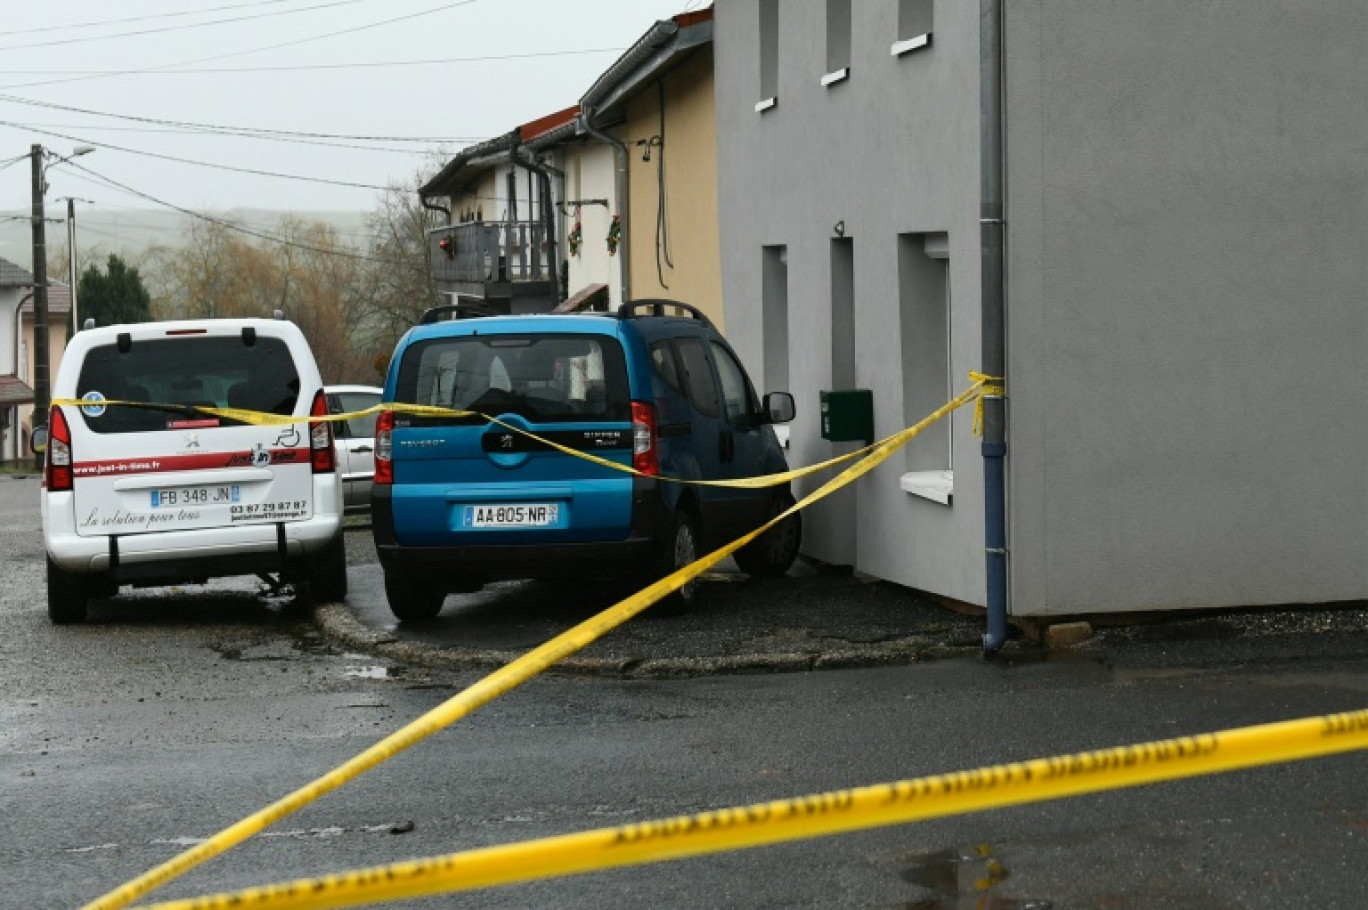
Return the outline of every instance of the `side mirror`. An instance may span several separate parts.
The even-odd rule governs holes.
[[[34,429],[30,438],[30,448],[34,454],[45,454],[47,447],[49,434],[47,427],[41,426]]]
[[[794,419],[796,415],[796,409],[793,397],[789,392],[771,392],[764,395],[764,409],[767,421],[772,424],[786,423]]]

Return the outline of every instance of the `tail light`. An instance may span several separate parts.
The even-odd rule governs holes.
[[[373,484],[393,485],[392,437],[394,424],[394,412],[390,410],[383,410],[379,413],[375,429],[374,448],[374,469]]]
[[[660,471],[657,442],[656,425],[656,414],[654,406],[634,400],[631,404],[631,415],[633,431],[633,466],[638,472],[648,475],[658,475]]]
[[[45,462],[44,485],[49,492],[70,491],[73,487],[73,479],[71,437],[69,426],[61,408],[56,406],[50,410],[49,423],[49,439]]]
[[[336,458],[331,423],[325,420],[311,421],[309,425],[312,468],[315,474],[333,472],[336,468]],[[315,394],[311,408],[311,416],[318,417],[328,416],[328,409],[323,390],[319,389]]]

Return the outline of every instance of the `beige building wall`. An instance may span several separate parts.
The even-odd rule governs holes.
[[[625,125],[615,132],[628,144],[631,217],[631,294],[634,299],[657,297],[677,299],[699,307],[721,328],[723,324],[717,185],[717,156],[712,47],[703,50],[664,76],[664,146],[636,144],[661,135],[661,98],[655,85],[646,86],[627,104]],[[662,202],[660,167],[665,169],[663,200],[666,232],[657,243],[657,221]],[[649,147],[650,161],[642,160]]]

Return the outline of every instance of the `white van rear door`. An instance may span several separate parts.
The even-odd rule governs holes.
[[[312,517],[314,488],[307,419],[318,379],[307,368],[303,377],[289,341],[252,330],[181,329],[161,331],[146,325],[84,350],[75,386],[62,392],[82,404],[61,406],[70,430],[76,526],[82,536],[223,527],[242,524],[302,520]],[[217,416],[202,408],[232,408],[299,419],[291,424],[260,425]]]

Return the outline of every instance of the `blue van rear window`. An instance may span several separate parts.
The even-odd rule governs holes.
[[[574,334],[556,335],[537,333],[436,338],[414,343],[404,353],[397,380],[395,401],[473,411],[489,416],[513,413],[535,422],[630,421],[630,392],[624,355],[618,340],[608,336]]]

